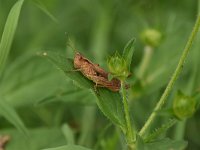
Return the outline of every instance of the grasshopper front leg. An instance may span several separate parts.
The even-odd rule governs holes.
[[[72,70],[68,70],[64,72],[70,72],[68,73],[72,72],[81,71],[81,69],[76,69]]]

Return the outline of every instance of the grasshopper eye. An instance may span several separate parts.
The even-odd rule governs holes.
[[[80,53],[76,53],[75,55],[75,59],[79,60],[82,59],[82,55],[81,57]]]
[[[79,53],[77,53],[77,57],[78,59],[82,59],[83,58],[81,54]]]

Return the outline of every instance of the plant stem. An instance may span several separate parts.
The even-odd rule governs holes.
[[[145,124],[142,128],[139,133],[140,136],[144,136],[144,135],[150,126],[153,122],[156,116],[156,112],[161,109],[165,102],[170,92],[171,91],[174,84],[180,74],[181,71],[183,67],[183,65],[190,49],[191,49],[192,44],[196,36],[200,26],[200,14],[197,18],[197,19],[191,34],[188,40],[181,56],[178,64],[168,84],[165,90],[156,106],[148,119]]]
[[[176,126],[174,134],[174,139],[177,140],[182,140],[184,137],[186,122],[186,120],[179,122],[178,123]]]
[[[127,128],[126,131],[126,136],[128,144],[131,150],[133,148],[131,148],[132,146],[130,145],[133,145],[134,137],[133,131],[132,127],[131,122],[129,111],[129,108],[127,99],[127,95],[125,87],[125,85],[124,81],[121,81],[121,89],[123,100],[123,104],[125,113],[126,127]]]
[[[147,45],[147,46],[144,47],[144,52],[141,64],[138,71],[138,76],[141,80],[142,79],[148,66],[152,56],[153,52],[153,48],[152,47]]]

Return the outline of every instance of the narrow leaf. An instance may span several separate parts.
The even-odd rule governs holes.
[[[129,71],[130,70],[130,66],[132,61],[132,58],[134,50],[134,46],[135,38],[132,38],[126,45],[123,52],[123,57],[126,61],[128,66]]]
[[[75,143],[74,138],[74,134],[71,128],[66,124],[65,123],[62,127],[62,131],[66,139],[68,144],[74,144]]]
[[[89,149],[81,146],[75,145],[65,145],[67,146],[62,146],[54,148],[42,149],[45,150],[91,150]]]
[[[125,126],[125,122],[124,115],[123,106],[120,94],[116,92],[113,92],[105,88],[97,88],[97,90],[94,89],[94,87],[95,83],[92,82],[81,74],[79,71],[74,71],[73,62],[73,60],[69,59],[68,59],[57,53],[48,52],[46,52],[42,54],[58,67],[58,68],[64,72],[66,76],[73,80],[75,82],[81,87],[89,89],[92,89],[93,93],[95,93],[95,94],[97,98],[97,104],[100,109],[104,114],[107,117],[115,124],[117,125],[123,130]]]
[[[24,124],[14,109],[5,101],[0,100],[0,115],[2,115],[4,117],[11,123],[21,132],[27,137],[28,137],[28,132]]]
[[[51,19],[55,22],[58,23],[58,21],[47,8],[40,0],[33,0],[34,4],[40,9]]]
[[[148,143],[145,145],[148,150],[184,150],[186,147],[187,146],[187,142],[182,140],[180,141],[172,140],[168,138],[160,140],[150,143]]]
[[[175,119],[171,119],[168,121],[159,128],[157,129],[145,138],[144,142],[145,140],[145,142],[149,142],[155,139],[155,138],[159,138],[157,137],[165,132],[177,122],[177,120]]]
[[[145,143],[143,140],[140,136],[137,136],[137,140],[136,144],[137,150],[182,150],[186,148],[187,144],[187,142],[182,140],[174,140],[167,138],[162,139],[154,141],[155,142]]]
[[[73,65],[73,60],[65,57],[62,55],[58,53],[52,52],[42,52],[44,53],[40,53],[40,55],[45,57],[51,61],[51,62],[57,66],[59,70],[63,71],[67,77],[68,77],[75,82],[76,82],[76,85],[78,85],[82,88],[86,88],[89,89],[94,87],[91,81],[90,81],[85,77],[78,71],[76,71]]]
[[[15,4],[12,8],[7,18],[7,19],[3,32],[0,44],[0,73],[1,73],[3,69],[7,58],[11,47],[14,36],[17,26],[20,13],[22,5],[24,1],[25,0],[20,0],[15,3]]]

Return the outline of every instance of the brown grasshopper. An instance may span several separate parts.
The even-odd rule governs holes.
[[[79,71],[86,77],[90,80],[91,80],[97,85],[94,87],[105,87],[114,92],[118,92],[120,90],[121,84],[119,79],[113,78],[110,82],[108,79],[108,75],[109,73],[107,72],[98,65],[93,63],[78,52],[75,52],[74,61],[74,66],[77,71]]]

